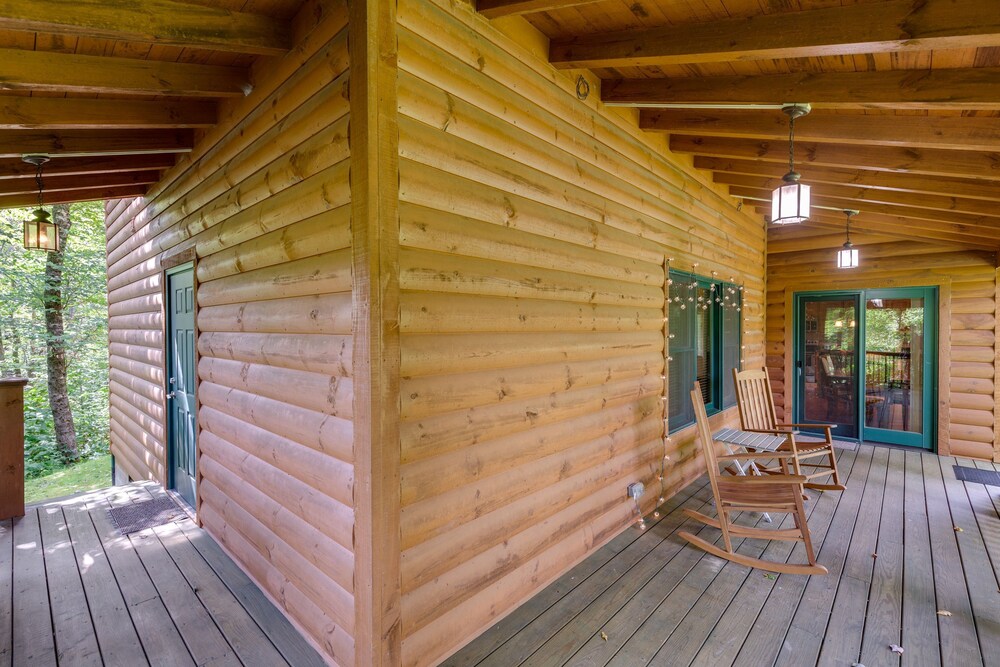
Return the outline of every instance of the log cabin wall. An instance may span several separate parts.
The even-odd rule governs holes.
[[[402,0],[398,3],[399,215],[402,664],[430,666],[462,645],[633,521],[635,512],[625,499],[627,482],[645,481],[644,511],[659,497],[658,466],[663,453],[664,258],[675,258],[671,267],[746,283],[746,365],[763,364],[763,225],[738,212],[730,201],[655,138],[637,131],[633,117],[601,107],[594,80],[587,101],[578,100],[576,79],[551,69],[527,24],[510,20],[504,34],[459,2]],[[666,496],[701,473],[690,429],[674,434],[668,448]],[[733,410],[713,418],[717,423],[735,418]]]
[[[311,2],[297,22],[296,48],[283,58],[264,59],[255,66],[253,92],[224,110],[221,121],[145,198],[108,202],[106,215],[109,289],[112,453],[132,478],[165,481],[163,267],[196,256],[199,399],[198,519],[335,664],[354,664],[352,298],[348,124],[349,120],[347,10],[345,2]]]
[[[864,235],[854,239],[862,260],[858,269],[837,271],[833,255],[839,244],[820,250],[802,250],[802,244],[816,243],[796,230],[780,231],[770,236],[768,250],[766,328],[767,364],[779,414],[783,412],[787,420],[792,420],[792,368],[786,361],[792,359],[792,299],[794,292],[824,290],[916,286],[939,287],[938,383],[937,450],[940,454],[1000,460],[1000,444],[997,437],[997,389],[994,379],[1000,356],[997,345],[997,259],[995,253],[951,248],[937,244],[897,240],[887,237],[865,239]]]

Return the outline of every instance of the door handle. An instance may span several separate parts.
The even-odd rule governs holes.
[[[167,399],[170,400],[174,399],[177,392],[171,391],[166,396]]]

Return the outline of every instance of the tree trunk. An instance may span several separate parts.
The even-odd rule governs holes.
[[[45,311],[46,337],[46,350],[49,402],[53,415],[58,449],[66,462],[71,463],[79,460],[79,452],[67,387],[67,367],[64,332],[62,286],[63,251],[71,224],[68,204],[53,206],[53,221],[57,226],[60,237],[60,252],[47,253],[43,302]]]

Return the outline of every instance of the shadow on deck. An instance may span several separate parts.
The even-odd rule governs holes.
[[[124,537],[115,530],[106,511],[110,507],[149,499],[164,492],[151,483],[135,483],[30,506],[24,518],[0,521],[0,667],[66,665],[294,665],[324,665],[318,654],[210,537],[187,517]]]
[[[705,477],[668,500],[644,532],[631,527],[447,660],[449,666],[581,665],[760,666],[848,665],[1000,665],[1000,487],[957,481],[953,464],[997,470],[993,464],[863,445],[854,450],[839,450],[839,462],[849,488],[844,493],[810,493],[809,525],[819,548],[819,561],[831,571],[827,576],[770,575],[709,556],[675,536],[682,528],[712,540],[720,539],[719,531],[684,520],[683,507],[714,514]],[[748,556],[804,561],[803,548],[786,543],[744,539],[738,550]],[[757,524],[761,515],[746,514],[737,523]],[[902,659],[889,648],[893,643],[904,647]]]

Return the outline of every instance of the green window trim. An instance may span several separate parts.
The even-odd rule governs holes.
[[[738,285],[715,280],[687,272],[671,270],[668,298],[668,359],[667,363],[669,432],[673,433],[694,423],[694,414],[688,395],[695,380],[701,382],[707,413],[712,414],[736,405],[731,368],[741,367],[741,325],[742,293]]]

